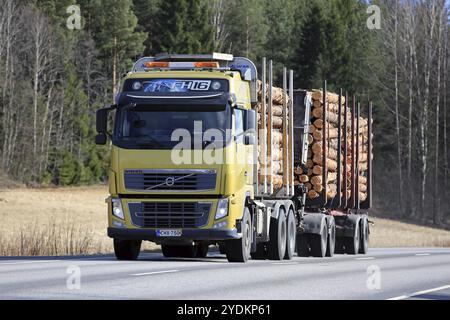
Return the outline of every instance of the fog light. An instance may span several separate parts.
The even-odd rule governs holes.
[[[119,199],[112,199],[112,211],[113,215],[120,219],[124,220],[124,215],[122,207],[121,200]]]

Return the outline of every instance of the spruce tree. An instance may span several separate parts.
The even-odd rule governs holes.
[[[295,82],[297,87],[308,89],[320,84],[320,77],[319,73],[320,65],[323,60],[321,56],[325,49],[326,44],[325,31],[325,23],[324,10],[321,4],[314,2],[308,9],[307,16],[302,25],[297,27],[301,28],[295,54],[293,63],[296,65],[295,71]]]
[[[238,56],[245,56],[255,61],[259,61],[261,57],[265,55],[264,47],[268,30],[267,18],[264,9],[264,2],[257,0],[230,0],[230,8],[226,15],[226,19],[229,31],[229,35],[227,43],[224,47],[228,53],[228,51]]]
[[[160,6],[159,13],[155,21],[155,28],[158,32],[155,40],[157,49],[162,52],[187,54],[192,53],[209,53],[213,51],[214,47],[214,30],[210,22],[211,12],[208,3],[204,0],[175,0],[171,1],[163,1]]]
[[[118,81],[119,75],[125,73],[131,66],[133,61],[139,56],[143,54],[143,44],[146,37],[145,33],[137,31],[137,18],[134,13],[133,4],[131,0],[101,0],[93,4],[91,8],[93,12],[87,13],[96,18],[90,22],[93,37],[101,54],[105,69],[111,74],[111,81],[112,93],[111,102],[114,102]]]

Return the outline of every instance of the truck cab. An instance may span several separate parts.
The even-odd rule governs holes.
[[[254,198],[254,152],[256,115],[252,108],[252,88],[256,82],[249,74],[256,69],[251,61],[222,54],[208,55],[163,55],[140,59],[125,77],[115,105],[97,111],[97,144],[105,144],[107,136],[111,138],[111,162],[109,170],[108,226],[108,236],[114,239],[114,249],[118,259],[134,260],[138,257],[142,240],[151,241],[161,245],[164,255],[168,257],[205,257],[210,243],[229,243],[229,260],[245,260],[251,251],[248,238],[244,250],[232,250],[234,239],[242,244],[243,230],[251,225],[242,226],[248,200]],[[108,116],[113,113],[112,133],[108,131]]]

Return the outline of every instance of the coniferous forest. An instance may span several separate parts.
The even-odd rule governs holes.
[[[443,226],[450,224],[450,154],[449,3],[443,0],[171,0],[0,0],[0,174],[10,179],[31,185],[56,185],[61,186],[99,183],[105,181],[109,158],[107,147],[99,147],[94,144],[96,110],[113,102],[123,76],[137,58],[162,52],[179,53],[198,53],[225,52],[248,57],[259,63],[262,56],[275,60],[275,79],[281,80],[282,65],[294,70],[296,88],[321,88],[323,79],[327,79],[331,91],[343,88],[363,102],[372,99],[374,106],[374,198],[374,211],[381,215]]]

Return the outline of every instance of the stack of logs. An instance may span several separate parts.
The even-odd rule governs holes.
[[[351,198],[352,178],[352,139],[351,112],[349,108],[347,110],[347,119],[345,119],[345,97],[340,98],[342,105],[340,115],[339,112],[339,95],[332,93],[327,93],[327,119],[323,120],[323,92],[315,89],[311,94],[313,101],[313,107],[311,115],[311,124],[309,130],[309,139],[308,158],[306,166],[307,172],[298,167],[295,171],[296,179],[296,184],[304,183],[308,191],[308,199],[314,199],[319,198],[324,191],[323,176],[323,164],[325,155],[328,170],[327,175],[327,199],[332,200],[338,196],[343,196],[344,192],[347,199]],[[359,160],[359,181],[360,201],[365,201],[367,198],[367,166],[368,154],[367,150],[368,128],[368,123],[367,119],[360,117]],[[341,188],[344,184],[343,179],[347,179],[347,189],[338,193],[337,184],[338,168],[340,168],[341,176]],[[325,129],[327,142],[326,155],[323,154],[323,134]],[[347,124],[347,145],[344,145],[344,135],[345,121]],[[346,168],[344,168],[344,148],[347,148],[347,163]],[[341,133],[341,149],[338,151],[338,144],[339,130]],[[339,127],[339,116],[341,119],[341,127]],[[340,154],[340,163],[338,163],[338,154]],[[356,128],[354,134],[356,137]]]
[[[259,141],[258,152],[259,155],[258,160],[259,180],[263,182],[265,172],[267,172],[266,178],[269,184],[273,177],[273,188],[277,190],[281,189],[283,185],[283,123],[283,117],[284,101],[289,99],[288,95],[281,88],[273,87],[272,90],[272,122],[273,126],[272,137],[272,159],[267,159],[267,163],[264,165],[264,158],[262,152],[263,148],[262,144],[263,140],[261,136],[258,140]],[[263,134],[262,117],[262,82],[259,80],[258,100],[259,102],[257,106],[258,118],[258,124],[259,132]],[[266,123],[268,129],[268,115],[269,105],[267,101],[266,106]],[[266,102],[269,95],[269,87],[267,84],[266,89]],[[267,135],[266,137],[266,143],[268,143]],[[272,167],[272,172],[270,172],[270,167]],[[267,171],[263,168],[267,167]]]

